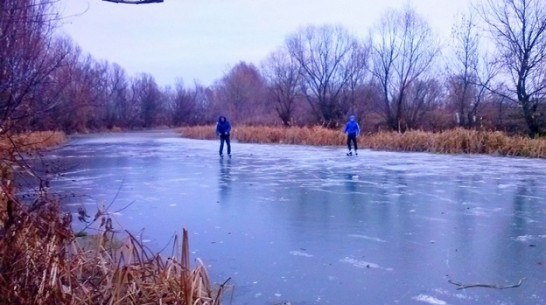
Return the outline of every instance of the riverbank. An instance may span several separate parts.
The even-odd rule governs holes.
[[[546,158],[546,138],[532,139],[520,136],[509,136],[502,132],[479,131],[457,128],[436,133],[421,131],[409,131],[404,133],[390,132],[382,132],[359,135],[358,142],[360,147],[378,150],[423,152],[457,154],[482,154],[508,156],[516,156],[536,158]],[[232,131],[232,138],[238,141],[248,143],[268,143],[314,145],[319,146],[341,146],[346,145],[346,136],[339,130],[333,130],[317,126],[311,127],[291,127],[235,126]],[[184,137],[198,139],[216,139],[214,126],[194,126],[178,128],[179,133]]]

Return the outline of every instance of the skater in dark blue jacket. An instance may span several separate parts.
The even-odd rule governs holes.
[[[349,151],[346,155],[351,156],[352,154],[351,146],[351,142],[354,143],[355,155],[358,155],[357,150],[357,143],[356,138],[360,133],[360,129],[358,124],[355,120],[355,116],[351,115],[344,129],[344,133],[347,133],[348,137],[347,138],[347,143]]]
[[[229,122],[225,116],[219,116],[218,121],[216,127],[216,133],[220,138],[220,143],[219,154],[222,158],[223,156],[223,152],[224,142],[226,142],[227,146],[227,153],[229,157],[231,157],[230,136],[231,126]]]

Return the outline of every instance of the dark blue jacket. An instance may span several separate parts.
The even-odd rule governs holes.
[[[218,121],[216,127],[216,133],[220,135],[224,135],[225,133],[229,134],[231,130],[231,126],[229,122],[225,116],[220,116],[218,119]]]
[[[345,127],[344,132],[345,133],[359,135],[360,131],[360,130],[359,126],[357,122],[353,120],[349,120],[351,121],[348,121]]]

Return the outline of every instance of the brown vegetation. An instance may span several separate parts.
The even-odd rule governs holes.
[[[13,135],[6,133],[0,133],[0,177],[3,185],[13,180],[13,168],[19,167],[24,163],[21,154],[27,154],[45,148],[65,143],[66,139],[64,132],[52,131],[48,131],[44,132],[31,132]]]
[[[100,224],[99,233],[89,240],[82,242],[82,238],[76,238],[71,227],[71,214],[62,214],[56,201],[46,197],[30,206],[20,203],[15,197],[11,180],[3,179],[1,184],[0,203],[0,304],[202,304],[219,304],[223,285],[214,294],[204,266],[200,262],[192,271],[189,258],[188,233],[184,230],[181,250],[175,238],[172,257],[165,259],[144,247],[134,236],[125,232],[126,240],[122,243],[113,243],[115,233],[118,240],[121,233],[114,231],[107,213],[102,210],[94,217]]]
[[[390,132],[383,132],[366,134],[359,137],[359,146],[367,148],[381,150],[444,153],[456,153],[489,154],[507,156],[520,156],[538,158],[546,158],[546,138],[535,139],[519,136],[509,136],[502,132],[479,131],[457,128],[440,132],[410,131],[404,133]],[[296,127],[284,128],[280,127],[238,126],[233,128],[232,133],[233,139],[243,142],[256,143],[271,143],[317,145],[345,145],[347,137],[339,130],[335,130],[319,127]],[[185,127],[178,129],[183,137],[202,139],[215,139],[214,126],[197,126],[195,127]]]
[[[263,144],[270,143],[293,144],[314,145],[340,145],[346,141],[345,137],[342,133],[338,131],[317,126],[313,127],[292,127],[288,128],[276,127],[254,126],[237,126],[232,129],[231,137],[237,141],[249,143],[259,143]],[[183,127],[178,129],[183,137],[199,139],[216,139],[214,126],[194,126],[192,127]]]
[[[20,152],[27,152],[45,148],[61,144],[66,141],[66,137],[64,133],[59,131],[38,131],[36,132],[31,132],[13,135],[3,134],[0,135],[0,154],[5,154],[14,150],[17,148]]]
[[[362,137],[363,145],[369,148],[385,150],[429,152],[440,153],[458,153],[481,154],[489,154],[507,156],[520,156],[538,158],[546,158],[546,139],[531,139],[527,137],[519,136],[508,136],[501,132],[477,131],[458,128],[435,133],[420,131],[409,131],[405,133],[383,132]]]

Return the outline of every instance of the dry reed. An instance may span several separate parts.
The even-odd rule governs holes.
[[[37,132],[30,132],[21,134],[11,135],[5,133],[0,135],[0,154],[3,153],[10,152],[16,149],[20,152],[27,152],[45,148],[61,144],[65,142],[66,138],[64,133],[59,131],[41,131]]]
[[[113,243],[114,233],[108,213],[100,211],[95,218],[100,224],[100,233],[84,242],[80,238],[76,238],[71,228],[71,216],[60,212],[58,204],[52,199],[27,206],[19,203],[13,195],[13,188],[9,182],[3,181],[0,202],[0,304],[150,304],[213,305],[220,304],[222,289],[213,292],[205,267],[200,261],[195,268],[191,269],[189,255],[188,231],[183,231],[182,247],[178,247],[177,237],[173,247],[173,256],[166,259],[144,247],[133,235],[125,232],[126,238],[124,242]],[[175,251],[181,255],[174,255]]]
[[[232,129],[231,137],[238,141],[248,143],[259,143],[263,144],[270,143],[291,144],[314,145],[340,145],[345,143],[346,139],[344,135],[338,131],[317,126],[311,127],[292,127],[288,128],[278,127],[250,126],[238,126]],[[191,127],[183,127],[178,130],[183,137],[198,139],[216,139],[215,130],[214,126],[195,126]]]
[[[361,135],[358,140],[361,147],[380,150],[443,153],[489,154],[507,156],[517,156],[537,158],[546,158],[546,138],[531,139],[521,136],[510,136],[498,131],[480,131],[457,128],[436,133],[421,131],[409,131],[404,133],[390,132],[380,132]],[[319,145],[345,145],[347,139],[340,130],[333,130],[317,126],[313,127],[291,127],[237,126],[232,129],[232,138],[241,142],[256,143],[269,143]],[[193,127],[184,127],[179,129],[180,134],[184,137],[200,139],[215,139],[214,126],[197,126]]]

